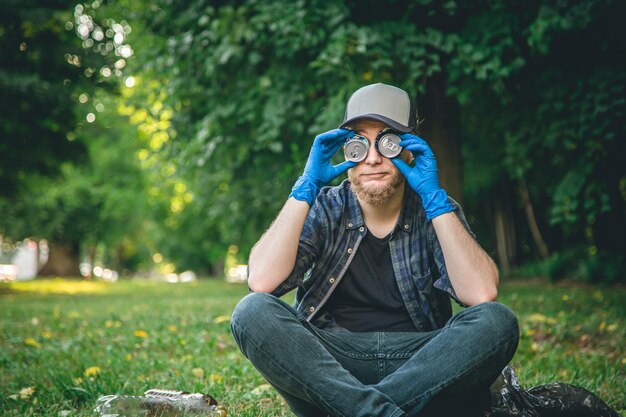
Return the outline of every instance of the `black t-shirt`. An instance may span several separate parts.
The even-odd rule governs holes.
[[[333,315],[337,324],[353,332],[392,331],[417,331],[407,311],[397,285],[393,269],[389,245],[390,235],[384,238],[377,238],[368,231],[361,243],[346,273],[326,304],[324,308]]]

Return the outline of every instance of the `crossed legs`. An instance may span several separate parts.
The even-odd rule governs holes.
[[[417,416],[448,397],[463,398],[472,393],[487,389],[513,356],[518,343],[518,330],[516,318],[508,308],[498,303],[485,303],[465,309],[450,319],[441,330],[422,333],[353,333],[340,329],[328,331],[315,328],[293,308],[274,296],[263,293],[252,293],[242,299],[234,310],[231,324],[233,335],[243,353],[285,399],[297,416]]]

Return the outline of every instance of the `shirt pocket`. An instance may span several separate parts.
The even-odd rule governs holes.
[[[433,284],[432,279],[432,275],[429,269],[425,274],[421,275],[413,273],[411,274],[412,276],[413,283],[415,287],[419,293],[430,294],[432,291]]]
[[[413,284],[416,290],[416,298],[418,299],[419,307],[426,322],[428,328],[432,328],[434,324],[434,320],[431,302],[431,296],[433,289],[432,276],[429,270],[426,274],[420,275],[412,274],[412,278]]]

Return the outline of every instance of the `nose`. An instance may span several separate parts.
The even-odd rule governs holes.
[[[365,159],[364,160],[365,163],[369,165],[376,165],[382,163],[382,157],[376,148],[375,145],[374,141],[370,141],[370,145]]]

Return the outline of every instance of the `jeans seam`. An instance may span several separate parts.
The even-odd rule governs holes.
[[[345,356],[352,359],[373,360],[380,359],[380,345],[376,354],[361,354],[347,351],[339,347],[333,342],[332,337],[328,338],[324,335],[329,334],[322,329],[313,328],[312,332],[316,334],[321,341],[331,346],[335,350]],[[408,359],[414,356],[421,348],[408,351],[389,353],[384,353],[384,359]],[[382,332],[384,338],[384,332]]]
[[[317,331],[313,330],[316,335],[322,342],[332,346],[333,349],[345,356],[349,358],[355,359],[368,360],[373,360],[378,359],[378,355],[364,354],[360,354],[346,351],[343,349],[339,348],[336,344],[329,340]],[[316,329],[322,332],[324,331],[320,329]]]
[[[263,349],[260,349],[260,344],[259,344],[252,340],[249,336],[247,339],[255,346],[257,352],[262,352],[265,357],[275,365],[283,372],[288,375],[292,378],[288,370],[284,367],[271,356],[266,353]],[[346,417],[340,413],[333,407],[325,401],[322,396],[318,396],[320,401],[326,405],[329,409],[333,411],[333,414],[336,414],[341,417]],[[304,384],[302,380],[300,382],[307,390],[311,392],[316,392],[309,384]],[[233,323],[231,323],[233,327],[237,328],[239,335],[243,332],[242,328]]]

